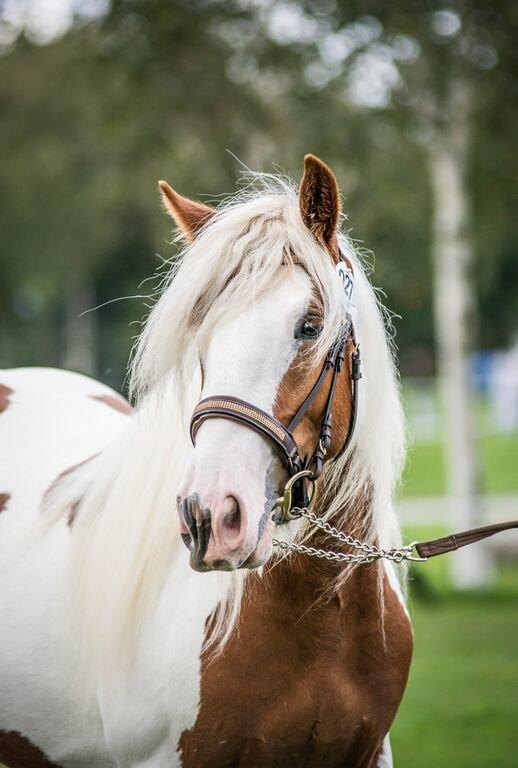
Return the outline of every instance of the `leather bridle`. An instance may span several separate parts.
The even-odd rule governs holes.
[[[352,552],[322,550],[303,544],[274,539],[272,544],[282,550],[329,560],[335,563],[364,564],[383,558],[399,563],[404,560],[423,561],[479,541],[500,532],[518,528],[518,521],[510,521],[465,531],[437,539],[413,542],[407,545],[386,550],[369,543],[360,541],[349,534],[336,528],[310,510],[311,498],[307,498],[305,481],[315,482],[321,475],[332,435],[332,411],[338,378],[344,367],[348,344],[352,342],[350,373],[352,394],[350,419],[345,442],[334,459],[338,458],[350,445],[356,423],[358,407],[358,386],[361,375],[361,357],[352,317],[348,316],[348,333],[330,347],[318,377],[290,422],[286,425],[273,416],[254,405],[235,397],[223,395],[211,396],[200,401],[194,410],[190,426],[191,439],[195,445],[197,431],[203,422],[212,418],[227,418],[251,428],[270,442],[281,459],[290,476],[283,493],[274,506],[276,524],[284,523],[301,516],[333,538],[348,546]],[[332,379],[320,422],[320,429],[316,447],[310,456],[302,457],[293,434],[321,390],[330,372]],[[352,265],[340,252],[340,258],[352,273]]]
[[[270,442],[290,475],[289,491],[293,488],[294,503],[301,507],[307,502],[305,480],[316,481],[322,473],[325,459],[331,443],[332,433],[332,412],[338,379],[344,367],[349,343],[353,346],[350,360],[351,396],[351,411],[346,439],[335,459],[342,455],[349,446],[353,436],[357,418],[358,404],[358,386],[361,375],[361,364],[360,349],[352,319],[348,316],[348,331],[346,335],[332,344],[327,354],[318,377],[293,417],[287,425],[253,404],[232,396],[214,395],[201,400],[194,409],[190,425],[191,441],[195,444],[197,431],[206,419],[223,418],[238,422],[257,432]],[[307,457],[301,455],[293,433],[312,405],[328,378],[331,372],[330,386],[320,421],[320,428],[315,450]],[[285,514],[278,522],[284,522],[290,519],[291,497],[290,503],[285,505]],[[340,254],[340,258],[352,272],[352,265]]]

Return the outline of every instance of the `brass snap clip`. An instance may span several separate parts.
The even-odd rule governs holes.
[[[287,482],[282,496],[278,498],[274,505],[273,509],[279,508],[281,511],[277,523],[282,524],[288,522],[301,516],[296,508],[292,510],[292,490],[295,483],[303,478],[305,478],[314,484],[315,481],[313,472],[306,469],[297,473],[292,477]],[[313,498],[314,490],[311,495],[308,507],[309,509]]]
[[[420,543],[419,541],[414,541],[402,548],[408,552],[408,554],[405,559],[409,561],[416,562],[425,562],[429,558],[420,556],[417,550],[416,545]],[[413,553],[415,549],[416,554]]]

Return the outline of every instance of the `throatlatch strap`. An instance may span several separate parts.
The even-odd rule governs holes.
[[[415,548],[420,557],[429,558],[456,550],[467,545],[472,544],[503,531],[513,529],[518,529],[518,521],[510,521],[477,528],[449,535],[444,537],[416,543]]]

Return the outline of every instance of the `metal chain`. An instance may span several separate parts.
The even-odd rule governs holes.
[[[319,528],[324,531],[331,537],[361,551],[361,554],[343,553],[319,549],[301,544],[290,543],[273,538],[273,545],[287,552],[304,554],[334,562],[361,564],[370,563],[379,559],[385,559],[400,563],[404,560],[420,561],[426,559],[417,557],[412,554],[414,543],[399,548],[385,549],[379,548],[361,541],[346,533],[342,532],[307,508],[294,508],[292,512],[293,516],[304,517]]]

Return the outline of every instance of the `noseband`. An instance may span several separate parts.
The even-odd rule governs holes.
[[[309,503],[305,494],[304,478],[314,482],[322,473],[326,455],[331,443],[332,433],[332,411],[338,378],[343,368],[346,357],[348,343],[352,341],[353,347],[351,358],[351,385],[352,395],[350,419],[346,439],[335,459],[342,455],[351,442],[356,422],[358,407],[358,383],[361,376],[361,357],[353,323],[349,317],[349,330],[346,337],[335,342],[329,349],[318,378],[288,425],[254,405],[235,397],[223,395],[210,396],[200,401],[194,410],[190,425],[191,441],[195,444],[197,431],[205,420],[215,418],[224,418],[243,424],[257,432],[271,443],[290,475],[284,496],[278,503],[285,513],[278,522],[286,522],[290,517],[292,490],[298,507]],[[320,421],[320,431],[314,452],[305,458],[301,456],[293,433],[322,389],[330,371],[332,376],[329,391]]]

